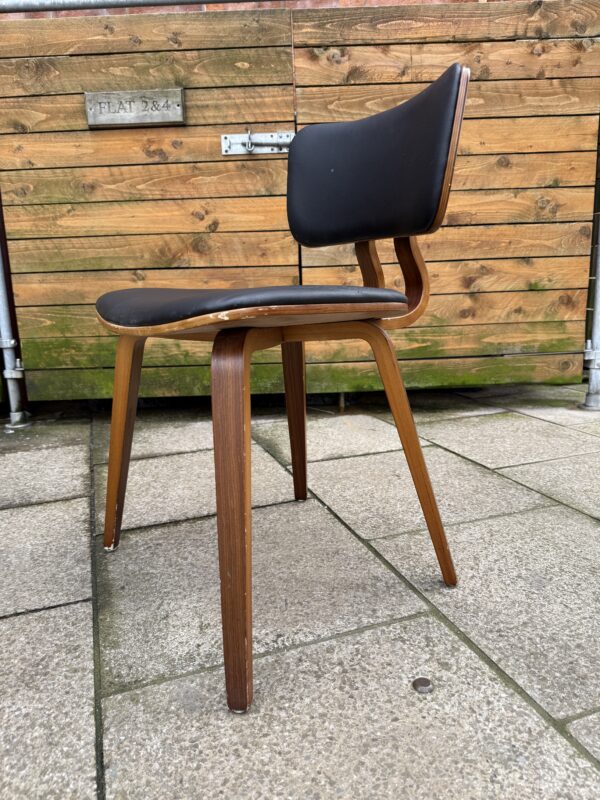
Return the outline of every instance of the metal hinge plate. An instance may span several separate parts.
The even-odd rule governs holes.
[[[241,134],[229,134],[221,136],[222,155],[237,155],[279,153],[285,153],[289,151],[289,146],[296,133],[292,131],[280,131],[269,133],[264,132],[254,133],[250,130]]]

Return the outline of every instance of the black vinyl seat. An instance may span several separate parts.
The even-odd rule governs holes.
[[[105,294],[98,299],[96,306],[98,312],[103,319],[115,325],[126,327],[140,327],[171,323],[210,314],[240,309],[279,305],[284,306],[327,304],[370,303],[407,303],[407,297],[396,290],[357,286],[313,285],[307,286],[287,285],[230,290],[149,288],[118,290]]]

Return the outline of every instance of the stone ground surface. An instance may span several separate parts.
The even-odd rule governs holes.
[[[526,386],[412,395],[415,417],[459,575],[457,588],[444,587],[390,414],[376,395],[351,402],[344,414],[321,404],[308,413],[309,500],[293,502],[287,427],[281,412],[261,410],[253,419],[255,704],[247,715],[231,715],[226,708],[223,681],[211,425],[206,413],[187,407],[139,412],[121,547],[105,555],[100,538],[109,426],[106,413],[40,413],[32,428],[0,438],[0,798],[189,800],[200,798],[341,799],[598,800],[600,787],[600,416],[578,409],[583,388]],[[417,676],[431,679],[434,692],[419,695],[411,685]]]

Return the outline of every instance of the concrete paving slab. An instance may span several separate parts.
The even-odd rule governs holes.
[[[3,453],[0,459],[0,508],[4,508],[69,498],[83,495],[89,493],[89,448],[81,446],[71,446],[46,449]]]
[[[457,390],[461,395],[487,402],[491,399],[502,398],[508,401],[512,399],[521,400],[525,398],[541,400],[546,399],[571,399],[574,394],[583,399],[587,390],[587,384],[552,385],[538,384],[506,384],[500,385],[461,389]]]
[[[308,472],[309,488],[319,497],[361,537],[369,539],[422,528],[425,522],[403,453],[388,453],[312,464]],[[550,501],[458,456],[436,447],[426,447],[424,452],[442,518],[446,524],[480,518],[508,511],[515,511],[550,504]]]
[[[336,458],[402,449],[397,430],[386,422],[371,415],[353,413],[338,415],[307,415],[307,457],[309,461],[319,461]],[[291,464],[291,455],[287,420],[282,418],[269,424],[262,422],[253,426],[253,438],[278,460],[286,464]]]
[[[215,518],[126,534],[117,552],[99,555],[99,612],[104,690],[110,690],[223,662],[216,529]],[[352,536],[332,515],[315,500],[255,510],[253,524],[254,652],[266,652],[410,614],[423,609],[423,603]]]
[[[436,571],[436,563],[426,534],[407,535],[375,543],[378,550],[422,591],[470,638],[552,715],[562,718],[600,705],[600,683],[597,676],[600,659],[600,620],[597,601],[600,576],[600,524],[576,512],[556,506],[449,527],[448,533],[459,579],[456,589],[444,589]]]
[[[595,800],[600,792],[600,774],[572,746],[497,678],[472,652],[437,621],[423,617],[260,659],[255,663],[256,692],[253,710],[242,716],[230,714],[225,706],[221,671],[186,678],[111,697],[103,701],[107,798],[186,800],[197,797],[201,786],[203,798],[329,798],[438,800],[453,797],[493,800]],[[414,677],[430,676],[435,688],[431,695],[418,695],[411,686]]]
[[[91,597],[90,556],[90,522],[89,499],[82,498],[73,500],[2,510],[0,516],[0,616],[79,600]]]
[[[576,429],[581,432],[593,435],[600,436],[600,414],[592,413],[588,413],[588,423],[583,425],[579,424],[577,425]]]
[[[91,603],[84,603],[0,620],[0,796],[9,800],[20,798],[41,798],[52,800],[96,798],[96,789],[92,614]]]
[[[600,519],[600,453],[583,455],[508,468],[499,472],[556,500]]]
[[[412,391],[408,395],[416,422],[420,423],[444,419],[455,418],[497,413],[500,409],[488,404],[484,405],[470,398],[446,391]],[[390,413],[388,418],[392,418]]]
[[[136,420],[132,449],[132,459],[148,457],[158,457],[170,454],[209,449],[213,448],[212,423],[210,418],[199,418],[198,412],[188,411],[141,411]],[[110,423],[108,419],[94,420],[93,433],[93,458],[95,464],[107,463],[110,431]]]
[[[578,739],[580,743],[590,751],[594,757],[600,760],[600,713],[596,713],[580,719],[572,723],[568,726],[571,733]]]
[[[131,462],[123,521],[123,529],[140,527],[209,515],[216,513],[216,502],[214,480],[214,456],[212,451],[200,451],[191,453],[138,460]],[[293,485],[291,475],[260,447],[254,444],[252,451],[253,504],[258,506],[287,501],[293,499]],[[103,526],[107,468],[101,465],[95,472],[97,522],[95,531],[100,534]]]
[[[424,438],[490,468],[499,468],[520,464],[600,451],[600,441],[595,437],[516,413],[497,414],[429,423],[420,426],[419,433]]]
[[[49,449],[76,445],[89,446],[90,430],[91,422],[80,420],[43,420],[41,421],[34,421],[30,427],[11,431],[6,430],[4,426],[0,426],[0,453],[34,450]]]

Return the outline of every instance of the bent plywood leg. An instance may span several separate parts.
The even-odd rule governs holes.
[[[249,363],[250,353],[247,344],[248,330],[237,330],[219,332],[215,340],[212,357],[212,413],[213,423],[218,535],[224,656],[228,706],[234,711],[247,711],[252,701],[252,599],[251,546],[250,377]]]
[[[118,340],[116,357],[110,440],[104,536],[104,549],[113,550],[118,546],[122,520],[138,394],[145,338],[122,336]]]
[[[456,585],[457,579],[449,548],[416,429],[410,406],[396,358],[393,345],[386,333],[380,327],[370,324],[371,333],[368,340],[372,346],[380,374],[399,435],[440,566],[444,582],[450,586]]]
[[[306,500],[307,496],[306,429],[306,402],[304,342],[283,342],[282,347],[282,355],[286,405],[291,451],[295,500]]]

